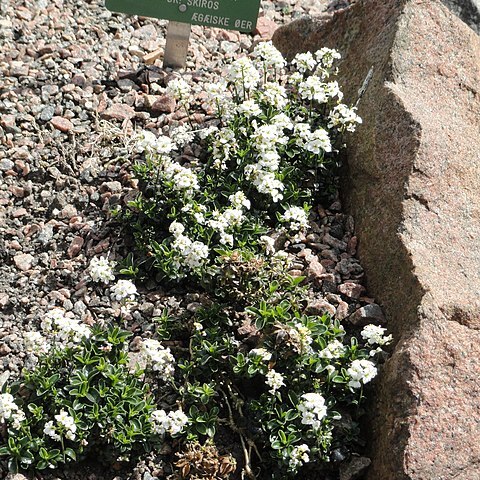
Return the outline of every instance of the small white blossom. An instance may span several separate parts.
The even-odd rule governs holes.
[[[89,338],[91,333],[90,327],[76,319],[71,317],[71,314],[67,314],[63,309],[56,307],[45,314],[41,324],[41,328],[46,335],[52,335],[56,341],[66,346],[71,347],[76,344],[80,343],[83,338]]]
[[[229,200],[233,207],[237,208],[244,208],[247,210],[249,210],[251,206],[251,202],[250,201],[242,191],[239,191],[229,196]]]
[[[392,335],[385,336],[386,328],[370,324],[363,328],[361,335],[364,340],[366,340],[369,345],[374,345],[376,344],[381,346],[390,344],[393,339]]]
[[[267,69],[270,67],[276,69],[280,69],[286,66],[286,62],[281,53],[273,44],[271,40],[266,42],[261,42],[254,48],[253,53],[253,57],[259,61],[259,66],[263,67],[264,65]]]
[[[281,85],[277,83],[266,83],[261,93],[261,97],[264,102],[278,109],[282,109],[286,106],[288,102],[286,89]]]
[[[331,142],[327,131],[322,128],[318,128],[318,129],[311,133],[308,137],[305,143],[304,148],[308,151],[317,155],[322,151],[331,152],[332,150]]]
[[[279,389],[286,384],[284,384],[284,379],[283,375],[273,369],[272,369],[266,374],[266,378],[265,383],[270,387],[271,387],[269,391],[272,395]]]
[[[159,341],[148,339],[143,341],[141,348],[141,354],[144,358],[148,366],[152,368],[153,371],[158,373],[163,380],[166,381],[173,377],[174,373],[175,359],[169,348],[164,348]]]
[[[18,407],[14,401],[14,397],[8,393],[0,394],[0,424],[5,422],[9,422],[14,429],[18,430],[22,421],[25,420],[25,415],[23,411]]]
[[[57,432],[53,421],[49,421],[45,423],[44,430],[43,429],[44,434],[45,434],[51,438],[56,441],[60,441],[61,437]]]
[[[319,430],[322,424],[322,420],[327,414],[327,409],[325,405],[325,400],[323,396],[317,393],[308,393],[303,395],[300,397],[304,400],[298,404],[298,409],[302,416],[302,424],[311,425],[314,430]]]
[[[181,432],[188,423],[189,419],[181,410],[172,411],[167,414],[164,409],[153,411],[150,418],[153,433],[162,436],[168,433],[171,435],[175,435]]]
[[[258,85],[260,79],[260,75],[257,69],[251,60],[246,57],[241,57],[232,63],[227,70],[227,79],[232,82],[238,91],[237,94],[242,95],[246,91],[248,91],[254,88]]]
[[[134,137],[136,150],[140,153],[145,151],[149,152],[153,151],[155,147],[156,137],[154,133],[147,130],[143,130]]]
[[[339,358],[343,356],[345,352],[346,348],[342,343],[337,340],[333,340],[332,342],[328,343],[326,347],[318,353],[319,358],[334,359]]]
[[[311,52],[304,53],[298,53],[294,58],[291,63],[297,68],[299,72],[304,73],[307,71],[313,71],[317,65],[317,62]]]
[[[356,128],[356,124],[361,124],[362,120],[356,113],[356,107],[350,108],[344,104],[339,104],[331,111],[329,115],[329,119],[328,128],[336,128],[340,130],[344,128],[350,132],[354,132]]]
[[[191,88],[189,84],[183,79],[179,78],[180,79],[171,79],[166,88],[166,93],[174,97],[176,100],[183,101],[187,100],[191,92]]]
[[[308,446],[306,444],[302,444],[293,448],[294,449],[290,452],[289,467],[290,470],[295,471],[301,466],[306,463],[310,461],[309,455],[308,455],[310,451]]]
[[[271,352],[270,352],[264,348],[257,348],[249,351],[249,356],[256,356],[261,357],[263,361],[270,361],[272,357],[272,356]]]
[[[292,231],[297,231],[305,229],[309,226],[308,219],[308,215],[304,208],[294,206],[288,208],[281,217],[282,222],[289,224],[289,229]]]
[[[183,124],[176,127],[170,132],[170,136],[177,147],[180,148],[193,142],[195,135],[191,129],[188,124]]]
[[[325,103],[328,101],[329,97],[325,89],[325,84],[318,77],[314,76],[309,76],[305,81],[301,82],[298,86],[298,91],[300,96],[305,100],[311,101],[315,100],[319,103]]]
[[[115,262],[110,261],[105,257],[102,256],[98,257],[94,257],[90,262],[88,272],[92,280],[96,282],[101,282],[107,284],[114,280],[115,280],[114,270]]]
[[[271,255],[275,254],[275,241],[272,237],[266,236],[261,236],[259,239],[260,244],[264,246],[266,254]]]
[[[280,113],[276,115],[271,119],[272,124],[276,126],[279,130],[283,131],[284,129],[288,130],[292,130],[294,127],[292,120],[285,114],[284,113]]]
[[[244,115],[249,118],[252,117],[257,117],[261,115],[262,111],[260,107],[255,101],[256,100],[245,100],[245,101],[238,105],[237,108],[237,112]]]
[[[129,280],[119,280],[115,285],[111,287],[110,291],[110,295],[112,299],[119,302],[123,302],[134,301],[137,294],[137,290],[135,284]]]
[[[23,336],[24,340],[25,350],[30,353],[38,354],[42,354],[48,352],[51,346],[47,343],[47,339],[39,332],[33,331],[28,331],[30,332],[25,332]]]
[[[173,234],[174,237],[176,237],[180,235],[184,232],[185,228],[182,224],[176,221],[173,221],[170,226],[169,228],[169,232]]]
[[[362,384],[365,384],[371,381],[377,374],[377,370],[373,362],[367,360],[361,359],[363,360],[354,360],[351,365],[347,370],[347,373],[350,377],[350,381],[348,382],[348,386],[353,389],[360,388]]]
[[[189,168],[184,167],[178,163],[165,158],[161,164],[161,172],[165,180],[171,182],[171,185],[174,190],[181,191],[188,195],[199,189],[198,179],[195,173]]]

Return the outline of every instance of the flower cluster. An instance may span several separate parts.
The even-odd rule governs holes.
[[[322,424],[322,420],[327,416],[327,410],[324,397],[318,393],[307,393],[302,395],[303,401],[298,404],[298,409],[302,416],[301,423],[305,425],[311,425],[314,430],[320,430]]]
[[[2,393],[0,396],[0,424],[7,422],[11,425],[13,429],[18,430],[22,421],[25,420],[25,415],[23,411],[18,407],[14,401],[14,397],[8,393]]]
[[[43,354],[49,351],[51,346],[48,341],[40,332],[34,331],[28,331],[23,334],[25,350],[30,353],[37,355]]]
[[[88,271],[91,278],[94,282],[100,282],[105,284],[109,283],[115,279],[114,271],[115,263],[110,261],[105,257],[101,256],[102,257],[95,257],[91,260]]]
[[[252,357],[257,357],[261,358],[262,361],[270,361],[272,357],[272,355],[269,351],[264,348],[256,348],[249,351],[249,356]]]
[[[386,328],[370,324],[363,328],[361,335],[364,340],[366,340],[368,345],[377,345],[382,346],[390,344],[393,338],[392,335],[385,336]]]
[[[180,257],[176,261],[176,267],[178,268],[182,266],[192,269],[198,268],[204,264],[208,258],[209,254],[209,250],[207,245],[200,241],[193,241],[185,235],[183,235],[185,228],[181,223],[175,221],[170,225],[169,232],[173,235],[174,239],[171,245],[173,250],[179,253]]]
[[[141,349],[141,354],[145,359],[147,366],[151,368],[154,372],[158,372],[158,374],[162,379],[166,381],[172,378],[174,374],[175,359],[171,353],[169,348],[164,348],[158,340],[148,339],[143,341]]]
[[[129,280],[118,280],[117,283],[110,288],[110,295],[112,299],[118,302],[123,303],[133,302],[137,294],[137,290],[135,284]]]
[[[56,307],[47,312],[41,322],[41,327],[44,334],[52,337],[58,343],[70,347],[81,342],[82,339],[90,337],[91,332],[89,327],[85,324],[73,317],[63,309]]]
[[[289,469],[293,471],[297,471],[299,467],[306,463],[310,461],[309,453],[310,451],[309,447],[305,444],[304,444],[294,447],[290,453],[289,464]]]
[[[364,384],[370,382],[377,374],[377,369],[372,361],[364,359],[354,360],[351,365],[347,370],[347,374],[349,375],[350,379],[348,383],[348,386],[353,389],[358,389]]]
[[[152,433],[163,436],[167,433],[174,436],[182,432],[183,428],[187,425],[189,421],[188,416],[183,413],[182,410],[171,411],[167,414],[165,410],[154,410],[151,415]]]
[[[274,395],[276,391],[285,385],[283,376],[281,373],[277,372],[273,369],[270,369],[266,375],[266,378],[265,382],[270,388],[269,392],[273,395]]]
[[[51,438],[56,441],[61,441],[62,435],[69,440],[73,441],[76,437],[77,426],[73,417],[67,414],[67,412],[62,409],[59,414],[54,416],[56,422],[55,424],[53,420],[46,422],[44,429],[44,433]]]

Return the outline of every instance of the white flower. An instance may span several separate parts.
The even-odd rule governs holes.
[[[275,240],[272,238],[268,236],[261,236],[259,239],[260,244],[264,246],[266,254],[271,255],[275,254],[275,249],[274,244],[275,246]]]
[[[180,101],[184,101],[188,99],[191,91],[191,87],[189,85],[185,80],[179,78],[170,80],[166,88],[166,93],[172,96],[176,99]]]
[[[23,411],[14,403],[14,397],[8,393],[0,394],[0,424],[7,421],[13,421],[13,428],[18,429],[20,428],[20,422],[25,419],[25,415]]]
[[[110,288],[110,294],[111,298],[119,302],[129,301],[133,301],[137,294],[137,290],[135,284],[129,280],[119,280],[115,285]]]
[[[208,260],[209,252],[208,246],[199,241],[192,242],[189,238],[181,234],[176,236],[175,240],[172,244],[172,248],[178,251],[182,257],[182,264],[191,269],[199,267],[203,265]]]
[[[298,72],[304,73],[309,70],[311,71],[315,69],[317,62],[311,52],[304,53],[298,53],[294,58],[291,63],[300,71]]]
[[[327,414],[327,409],[325,405],[325,400],[323,396],[317,393],[308,393],[303,395],[300,397],[304,400],[298,404],[298,409],[302,416],[302,424],[311,425],[314,430],[319,430],[322,424],[322,420]]]
[[[72,317],[60,308],[54,308],[46,313],[41,323],[41,327],[44,333],[48,335],[53,335],[56,341],[62,343],[66,346],[70,347],[81,342],[82,338],[89,338],[91,333],[90,329],[87,325]]]
[[[311,330],[299,322],[295,323],[295,327],[298,331],[300,347],[302,353],[309,352],[311,351],[311,344],[313,340],[311,336]]]
[[[332,70],[335,60],[341,59],[341,55],[337,50],[331,49],[325,47],[315,52],[315,59],[317,60],[318,64],[315,74],[320,76],[323,78],[328,78]]]
[[[156,140],[152,148],[153,151],[160,155],[167,155],[171,152],[176,149],[175,145],[170,138],[164,135],[160,135]]]
[[[251,60],[246,57],[241,57],[232,63],[227,70],[227,79],[232,82],[236,88],[238,94],[242,95],[245,89],[247,91],[255,88],[258,84],[260,79],[260,75],[257,69]]]
[[[244,208],[249,211],[251,204],[251,203],[246,196],[242,191],[239,191],[229,196],[229,200],[233,207],[238,208]]]
[[[181,410],[176,410],[178,411],[173,411],[169,412],[170,422],[170,427],[168,431],[171,435],[175,435],[181,432],[189,420],[187,415]]]
[[[303,464],[308,463],[310,460],[308,453],[310,452],[309,448],[306,444],[302,444],[293,448],[291,452],[290,451],[289,468],[290,470],[295,471]]]
[[[54,425],[53,426],[53,421],[47,421],[44,427],[43,433],[55,440],[55,441],[59,441],[61,440],[61,436],[56,432],[56,429]]]
[[[206,128],[201,129],[197,131],[197,134],[200,139],[205,139],[209,136],[215,133],[219,130],[217,126],[213,126],[213,125]]]
[[[280,192],[284,190],[284,185],[281,181],[277,179],[274,173],[263,170],[260,165],[247,165],[245,168],[245,175],[247,179],[252,181],[253,184],[260,193],[271,195],[273,202],[277,202],[283,198],[283,196]]]
[[[139,153],[146,151],[151,152],[154,148],[156,140],[155,134],[151,131],[143,130],[134,137],[136,149]]]
[[[188,195],[199,189],[198,179],[195,173],[189,168],[184,167],[178,163],[165,158],[164,159],[160,166],[164,179],[171,182],[171,186],[174,190],[181,191]]]
[[[393,338],[392,335],[384,336],[386,329],[372,324],[369,324],[362,329],[361,335],[364,340],[366,340],[369,345],[374,345],[376,344],[381,346],[390,344]]]
[[[333,81],[335,82],[330,82],[325,85],[325,91],[328,97],[332,98],[337,97],[339,101],[341,101],[343,97],[343,93],[340,89],[339,85],[337,81]]]
[[[259,153],[258,160],[258,165],[263,169],[273,172],[277,171],[280,164],[280,156],[277,151],[273,150],[269,150],[267,151],[263,151]]]
[[[256,148],[259,152],[263,152],[275,149],[276,145],[284,145],[288,142],[288,138],[280,133],[277,125],[270,125],[266,124],[260,126],[256,128],[252,136]]]
[[[276,115],[271,119],[272,124],[276,126],[279,130],[283,131],[284,129],[291,130],[294,128],[293,122],[292,121],[287,115],[283,113],[280,113]]]
[[[262,92],[261,93],[261,97],[264,102],[278,109],[282,109],[286,106],[288,102],[286,90],[283,86],[277,83],[266,83]]]
[[[181,148],[188,144],[192,143],[195,137],[195,136],[188,124],[182,124],[171,130],[170,135],[177,147]]]
[[[294,206],[288,208],[281,217],[281,220],[286,223],[289,223],[289,229],[296,232],[300,230],[305,229],[309,226],[308,219],[308,215],[304,208]]]
[[[361,384],[365,384],[371,381],[377,374],[377,370],[373,362],[367,360],[361,359],[363,360],[354,360],[351,365],[347,370],[347,374],[349,375],[351,379],[348,383],[348,386],[353,389],[361,387]]]
[[[325,89],[325,84],[318,77],[314,76],[309,76],[305,81],[301,82],[298,86],[298,91],[300,96],[305,100],[311,101],[314,100],[320,103],[326,103],[329,98]]]
[[[25,350],[28,352],[36,354],[42,354],[48,352],[50,348],[50,346],[47,342],[46,338],[39,332],[33,331],[28,331],[30,332],[25,332],[23,336],[24,340]]]
[[[93,281],[97,282],[101,282],[107,284],[115,279],[114,270],[115,262],[109,261],[106,257],[100,256],[102,257],[94,257],[90,262],[88,271],[90,276]]]
[[[272,369],[266,374],[266,378],[265,383],[270,387],[271,387],[269,391],[272,395],[280,388],[285,385],[284,383],[284,379],[283,375],[273,369]]]
[[[164,381],[166,381],[173,377],[174,373],[175,359],[169,348],[164,348],[159,341],[148,339],[143,341],[141,348],[141,355],[145,358],[147,365],[151,367],[153,371],[157,372]]]
[[[249,356],[256,356],[260,357],[264,361],[270,361],[272,357],[272,355],[269,351],[264,348],[257,348],[249,351]]]
[[[322,151],[331,152],[332,150],[331,142],[327,131],[322,128],[318,128],[318,129],[311,133],[308,137],[306,141],[304,146],[306,150],[318,155]]]
[[[188,417],[180,410],[170,412],[167,414],[164,409],[153,411],[150,418],[153,433],[162,436],[168,433],[171,435],[175,435],[181,432],[188,423]]]
[[[262,111],[260,107],[255,101],[256,100],[245,100],[245,101],[237,106],[237,112],[244,115],[249,118],[252,117],[257,117],[261,115]]]
[[[286,66],[286,62],[281,53],[273,44],[271,40],[266,42],[260,42],[254,49],[252,54],[255,59],[259,60],[259,66],[271,67],[275,69],[280,69]]]
[[[343,128],[350,132],[354,132],[356,128],[356,124],[361,124],[362,120],[356,113],[356,107],[350,108],[344,104],[339,104],[331,111],[329,115],[329,119],[328,128],[332,128],[334,127],[340,130]]]
[[[173,234],[174,237],[178,237],[180,235],[184,232],[185,228],[182,224],[176,221],[173,221],[170,226],[169,228],[169,232]]]
[[[328,343],[326,347],[318,353],[319,358],[334,359],[339,358],[343,356],[345,352],[345,347],[342,343],[337,340],[333,340],[332,342]]]

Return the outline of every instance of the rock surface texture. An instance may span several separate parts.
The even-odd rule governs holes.
[[[448,7],[454,13],[458,16],[466,23],[475,31],[480,35],[480,0],[442,0],[442,3]]]
[[[372,417],[372,464],[367,475],[368,480],[480,480],[480,296],[480,116],[480,38],[437,0],[363,0],[333,14],[332,19],[300,20],[278,30],[273,41],[289,55],[326,46],[338,48],[345,58],[340,66],[346,98],[355,103],[357,92],[372,66],[373,71],[367,91],[359,102],[359,113],[365,122],[349,143],[344,193],[347,208],[355,217],[359,234],[359,255],[366,272],[369,290],[385,308],[390,328],[398,342],[384,369]]]

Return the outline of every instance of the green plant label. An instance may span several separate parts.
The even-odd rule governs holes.
[[[112,11],[171,20],[184,23],[234,30],[245,32],[251,32],[255,28],[260,6],[260,0],[106,0],[106,7]]]

